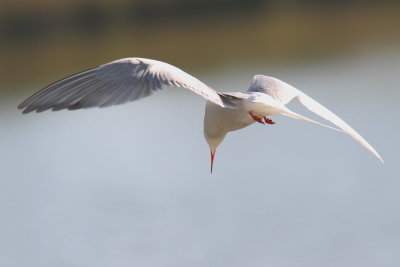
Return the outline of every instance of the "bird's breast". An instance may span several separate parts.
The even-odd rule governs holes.
[[[205,109],[204,126],[204,131],[212,135],[225,134],[230,131],[234,131],[245,127],[253,123],[254,121],[249,114],[247,110],[242,107],[235,109],[227,108],[223,108],[214,104],[208,101]]]

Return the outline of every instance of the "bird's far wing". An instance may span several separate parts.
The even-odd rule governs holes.
[[[325,107],[310,97],[305,94],[301,92],[297,97],[297,98],[305,107],[314,113],[325,119],[329,121],[341,129],[350,136],[357,141],[368,150],[383,163],[383,159],[381,157],[373,147],[359,134],[349,125],[340,118],[335,114]]]
[[[154,60],[141,58],[124,58],[67,77],[47,86],[24,101],[17,108],[22,109],[24,114],[33,111],[40,112],[46,110],[74,109],[94,107],[104,107],[121,104],[143,98],[151,94],[156,91],[161,90],[163,85],[167,85],[180,87],[188,89],[200,95],[206,99],[220,106],[224,107],[229,105],[224,103],[218,93],[194,77],[176,67],[166,63]]]
[[[297,98],[300,102],[303,105],[312,112],[339,127],[341,130],[349,135],[363,146],[382,162],[383,160],[373,147],[350,126],[335,114],[325,107],[304,93],[288,84],[275,78],[262,75],[255,75],[248,91],[251,92],[260,92],[265,93],[284,104],[284,105],[291,101],[293,98]],[[285,115],[295,118],[304,120],[316,123],[327,127],[332,128],[295,113],[288,110]]]

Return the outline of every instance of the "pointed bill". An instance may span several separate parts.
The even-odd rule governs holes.
[[[217,151],[214,151],[210,150],[211,158],[211,175],[213,171],[213,167],[215,152]]]

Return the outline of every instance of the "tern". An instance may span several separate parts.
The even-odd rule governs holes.
[[[45,87],[22,102],[18,107],[25,114],[33,111],[40,112],[50,109],[54,111],[65,109],[71,110],[95,107],[106,107],[125,103],[146,97],[168,85],[188,89],[201,96],[207,100],[204,119],[204,136],[210,148],[211,162],[211,174],[213,169],[214,158],[217,148],[224,139],[227,133],[243,128],[255,122],[263,124],[276,124],[268,116],[279,114],[310,122],[348,134],[368,150],[383,163],[383,159],[369,143],[350,126],[335,114],[304,93],[287,83],[272,77],[261,75],[254,75],[248,90],[243,92],[218,92],[196,78],[180,69],[167,63],[150,59],[133,57],[116,60],[72,75],[57,81]],[[291,111],[285,105],[295,98],[309,110],[338,127],[337,128],[326,125]]]

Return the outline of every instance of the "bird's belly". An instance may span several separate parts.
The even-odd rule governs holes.
[[[253,123],[254,121],[249,114],[248,111],[242,108],[234,109],[226,108],[222,108],[216,105],[212,104],[208,104],[205,113],[205,125],[208,131],[215,132],[226,132],[238,130],[247,126]]]
[[[225,128],[229,131],[233,131],[241,129],[253,123],[254,123],[254,121],[251,117],[247,111],[242,110],[240,111],[232,112],[231,115],[231,117],[222,123],[226,125]]]

